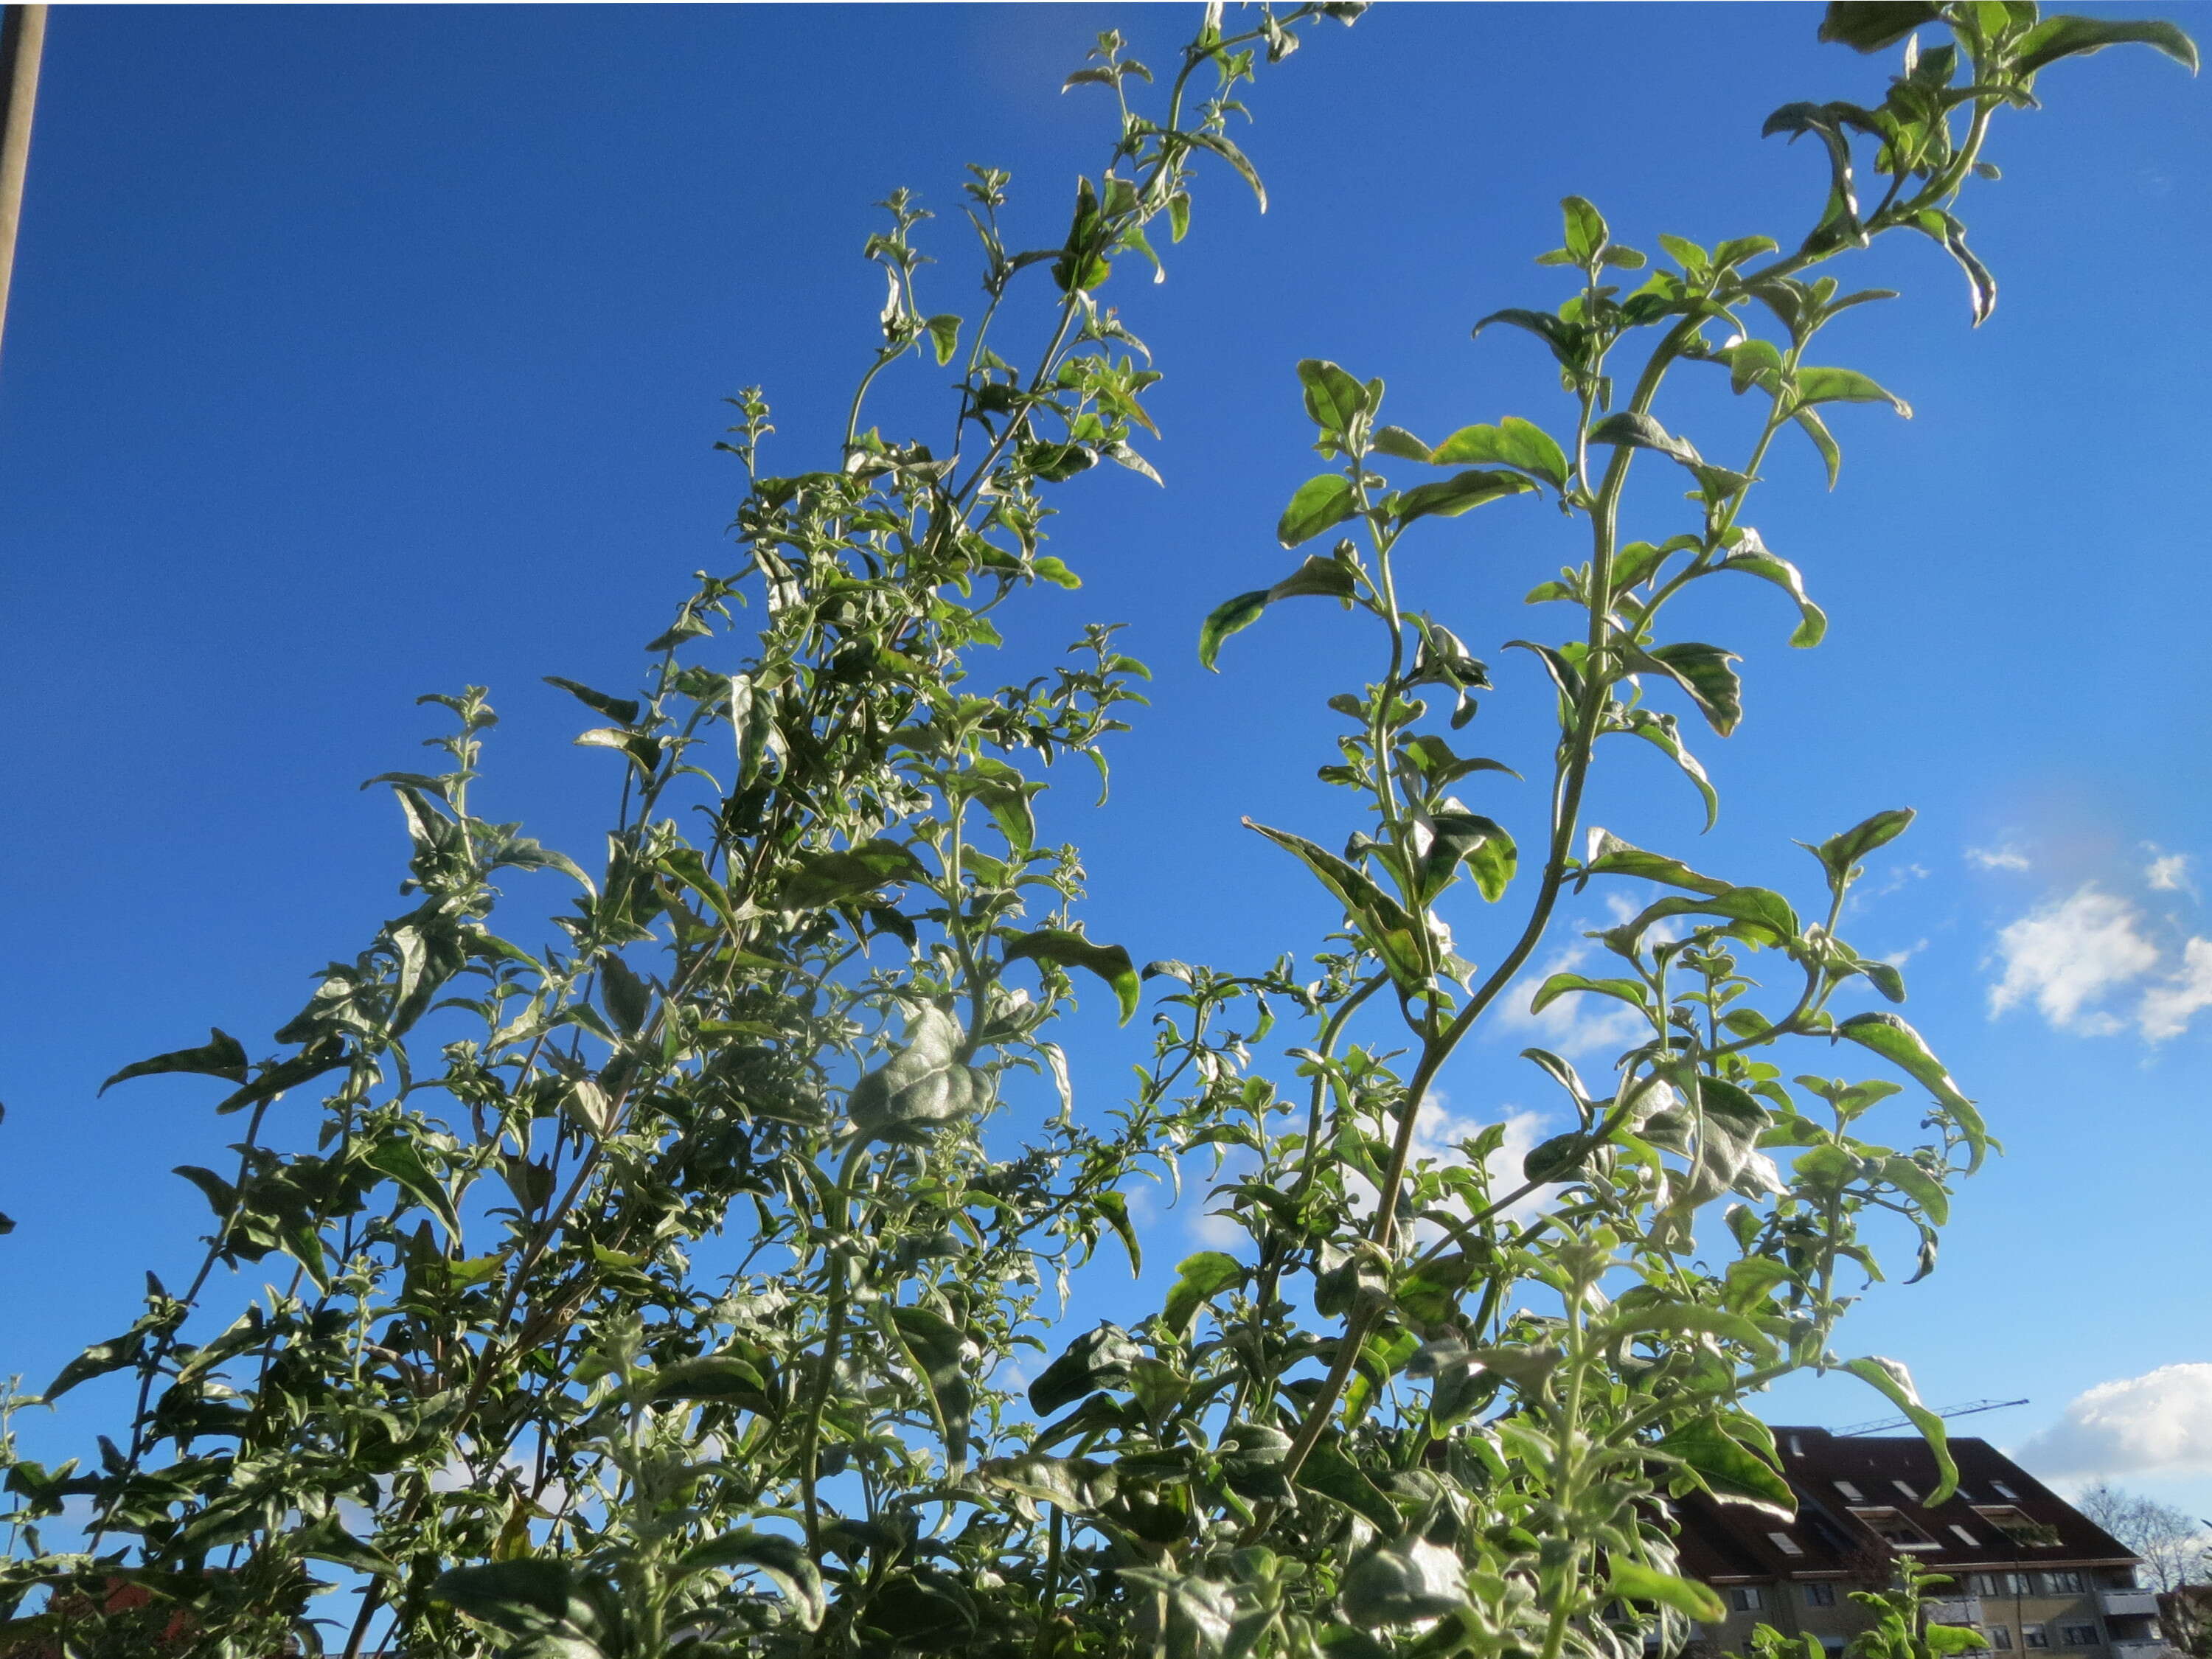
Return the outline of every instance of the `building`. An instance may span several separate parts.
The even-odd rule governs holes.
[[[1849,1592],[1888,1587],[1903,1554],[1952,1579],[1929,1612],[1936,1621],[1978,1628],[1995,1654],[2069,1659],[2177,1659],[2160,1634],[2157,1593],[2136,1587],[2137,1557],[1981,1439],[1954,1438],[1948,1443],[1960,1476],[1959,1491],[1938,1507],[1926,1502],[1939,1481],[1934,1456],[1919,1437],[1840,1437],[1818,1428],[1775,1428],[1784,1474],[1797,1498],[1797,1516],[1787,1522],[1762,1509],[1696,1495],[1675,1504],[1683,1571],[1713,1586],[1731,1611],[1724,1626],[1706,1627],[1701,1644],[1711,1652],[1747,1653],[1752,1628],[1761,1622],[1792,1637],[1810,1633],[1833,1656],[1872,1620]]]

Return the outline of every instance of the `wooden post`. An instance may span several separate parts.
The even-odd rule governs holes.
[[[0,331],[4,329],[48,8],[44,4],[9,4],[4,8],[4,21],[0,21]]]

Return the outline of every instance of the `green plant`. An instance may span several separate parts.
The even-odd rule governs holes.
[[[1909,1554],[1896,1558],[1894,1583],[1881,1591],[1850,1591],[1850,1600],[1872,1615],[1868,1628],[1851,1638],[1844,1650],[1845,1659],[1948,1659],[1948,1656],[1988,1650],[1988,1640],[1978,1629],[1932,1623],[1928,1613],[1932,1594],[1954,1582],[1949,1577],[1931,1571]],[[1826,1659],[1820,1638],[1808,1633],[1793,1640],[1765,1624],[1754,1626],[1749,1644],[1753,1659],[1794,1659],[1801,1651],[1807,1659]]]
[[[999,225],[1007,175],[979,168],[967,188],[988,305],[973,324],[928,310],[915,235],[925,215],[903,192],[866,251],[885,274],[878,344],[856,391],[834,471],[763,470],[769,410],[747,392],[728,447],[747,469],[738,569],[701,576],[638,696],[556,680],[602,723],[578,740],[621,769],[621,809],[597,873],[473,812],[471,787],[495,717],[481,690],[433,699],[456,724],[441,770],[388,775],[412,843],[414,899],[278,1036],[265,1060],[221,1032],[119,1073],[212,1075],[230,1086],[216,1110],[245,1115],[228,1169],[187,1170],[215,1217],[202,1265],[179,1293],[150,1280],[145,1314],[45,1392],[127,1371],[139,1382],[127,1442],[106,1445],[97,1472],[7,1454],[21,1540],[0,1588],[24,1613],[9,1630],[76,1656],[143,1651],[85,1590],[123,1580],[185,1612],[192,1650],[244,1655],[286,1629],[320,1643],[311,1572],[336,1565],[362,1585],[334,1644],[387,1641],[416,1658],[975,1651],[1074,1655],[1562,1655],[1638,1651],[1655,1625],[1664,1640],[1718,1614],[1710,1591],[1676,1572],[1659,1498],[1698,1487],[1786,1510],[1790,1494],[1746,1396],[1794,1368],[1843,1364],[1897,1401],[1943,1455],[1900,1368],[1837,1359],[1829,1336],[1850,1298],[1838,1268],[1876,1272],[1861,1218],[1906,1218],[1931,1262],[1952,1180],[1988,1145],[1979,1117],[1908,1026],[1887,1013],[1837,1018],[1829,1003],[1857,977],[1902,996],[1898,974],[1835,932],[1860,865],[1911,815],[1887,811],[1814,848],[1821,908],[1809,922],[1781,895],[1703,874],[1583,823],[1583,795],[1603,738],[1656,744],[1714,810],[1712,784],[1647,687],[1682,696],[1723,736],[1741,708],[1732,653],[1671,636],[1672,605],[1708,575],[1745,574],[1778,586],[1815,644],[1826,625],[1798,574],[1741,519],[1773,441],[1792,433],[1836,465],[1822,410],[1897,401],[1807,350],[1836,314],[1873,298],[1809,273],[1886,232],[1915,230],[1964,266],[1978,318],[1995,291],[1953,211],[2000,109],[2052,60],[2128,40],[2195,60],[2168,26],[2044,18],[2023,3],[1841,5],[1824,32],[1871,51],[1944,26],[1954,43],[1918,50],[1880,108],[1795,103],[1769,129],[1814,138],[1828,163],[1814,228],[1793,252],[1747,235],[1711,250],[1662,239],[1674,264],[1623,296],[1608,274],[1645,266],[1595,210],[1566,203],[1565,245],[1542,261],[1574,278],[1559,308],[1487,318],[1535,337],[1558,362],[1565,441],[1527,420],[1470,426],[1433,445],[1381,421],[1381,381],[1311,360],[1299,366],[1319,449],[1331,462],[1283,515],[1281,539],[1351,533],[1268,589],[1238,597],[1205,623],[1209,665],[1231,635],[1294,597],[1332,598],[1379,642],[1376,678],[1332,701],[1346,724],[1324,777],[1352,792],[1360,818],[1343,854],[1267,829],[1344,908],[1303,975],[1152,963],[1087,936],[1074,848],[1040,846],[1033,804],[1043,765],[1080,755],[1100,766],[1144,672],[1095,626],[1056,675],[980,692],[967,679],[994,615],[1035,581],[1076,578],[1041,545],[1051,490],[1103,459],[1149,471],[1132,445],[1157,374],[1096,292],[1164,215],[1179,239],[1202,155],[1258,180],[1225,132],[1261,61],[1353,6],[1302,6],[1225,33],[1217,8],[1184,53],[1157,121],[1139,112],[1147,72],[1107,35],[1078,75],[1115,96],[1120,114],[1108,167],[1080,187],[1060,246],[1011,252]],[[1573,638],[1516,642],[1541,662],[1558,696],[1550,827],[1522,868],[1495,819],[1454,795],[1507,775],[1455,746],[1488,672],[1445,622],[1413,606],[1428,521],[1521,495],[1546,497],[1590,533],[1587,557],[1530,598],[1578,612]],[[1561,1059],[1531,1052],[1573,1104],[1574,1131],[1536,1148],[1517,1181],[1493,1179],[1502,1128],[1424,1164],[1413,1153],[1437,1076],[1516,981],[1572,888],[1626,876],[1675,890],[1600,939],[1615,976],[1556,975],[1536,993],[1617,998],[1650,1030],[1591,1088]],[[1182,1262],[1164,1307],[1139,1328],[1081,1334],[1036,1378],[1028,1410],[1003,1384],[1007,1362],[1042,1345],[1042,1290],[1066,1284],[1109,1236],[1136,1255],[1128,1184],[1179,1152],[1233,1150],[1249,1161],[1219,1194],[1251,1240]],[[1081,1117],[1051,1033],[1073,973],[1095,976],[1128,1018],[1144,976],[1164,989],[1138,1095],[1107,1121]],[[1785,1042],[1846,1042],[1900,1069],[1929,1093],[1927,1145],[1901,1151],[1863,1137],[1898,1085],[1809,1075],[1790,1086],[1767,1051]],[[1654,411],[1674,369],[1721,373],[1761,414],[1738,466],[1711,463]],[[906,358],[959,362],[957,407],[943,452],[863,426],[877,378]],[[505,872],[552,871],[580,892],[555,948],[532,951],[489,926]],[[1692,503],[1684,522],[1632,540],[1620,521],[1630,471],[1680,467]],[[994,1151],[980,1128],[1012,1073],[1037,1077],[1055,1099],[1025,1146]],[[216,1274],[281,1262],[289,1279],[223,1330],[190,1323]],[[1048,279],[1048,343],[1017,370],[991,344],[1002,308]],[[1496,961],[1466,962],[1459,902],[1521,903]],[[94,1506],[82,1551],[46,1549],[33,1529],[72,1497]],[[1258,1069],[1281,1012],[1299,1022],[1293,1090]],[[329,1091],[312,1147],[279,1129],[287,1092]],[[1745,967],[1755,952],[1785,963],[1789,986],[1765,1014]],[[1855,143],[1885,183],[1870,207],[1857,194]],[[1697,1230],[1721,1204],[1731,1260]]]

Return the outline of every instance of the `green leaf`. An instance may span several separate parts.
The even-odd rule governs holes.
[[[1396,1533],[1404,1522],[1395,1504],[1333,1439],[1316,1444],[1296,1474],[1296,1484],[1328,1498],[1364,1518],[1386,1534]]]
[[[1883,1011],[1855,1015],[1837,1025],[1836,1035],[1873,1050],[1919,1081],[1944,1107],[1966,1141],[1969,1150],[1969,1172],[1978,1167],[1989,1146],[1985,1127],[1972,1103],[1960,1091],[1946,1069],[1914,1029],[1899,1017]]]
[[[1030,1386],[1027,1396],[1031,1406],[1041,1416],[1048,1416],[1099,1389],[1121,1389],[1127,1383],[1131,1370],[1146,1358],[1145,1352],[1122,1328],[1109,1322],[1105,1322],[1077,1338]]]
[[[1059,929],[1039,929],[1008,940],[1005,948],[1005,961],[1035,960],[1062,966],[1079,966],[1102,978],[1115,992],[1120,1006],[1121,1024],[1126,1024],[1137,1010],[1141,993],[1141,984],[1128,951],[1124,946],[1098,945],[1078,932]]]
[[[1709,644],[1684,642],[1653,647],[1637,655],[1637,665],[1655,667],[1681,685],[1718,735],[1727,737],[1741,719],[1741,680],[1728,664],[1740,659],[1738,654]]]
[[[1974,324],[1978,327],[1993,313],[1998,289],[1992,273],[1966,245],[1966,227],[1948,212],[1932,208],[1923,210],[1915,220],[1918,228],[1944,246],[1960,265],[1969,279]]]
[[[1486,902],[1498,902],[1514,877],[1517,864],[1517,849],[1510,834],[1491,818],[1448,806],[1432,814],[1428,821],[1434,838],[1424,865],[1432,890],[1440,890],[1451,869],[1462,861]]]
[[[1475,323],[1471,332],[1477,337],[1492,322],[1502,322],[1532,333],[1545,340],[1555,359],[1565,367],[1574,367],[1583,354],[1587,337],[1584,330],[1550,313],[1519,308],[1507,308],[1487,315]]]
[[[847,1112],[854,1130],[864,1141],[884,1139],[908,1145],[925,1139],[935,1130],[978,1109],[988,1097],[988,1082],[957,1059],[962,1032],[951,1017],[933,1004],[924,1004],[907,1027],[905,1046],[884,1066],[863,1076],[850,1091]]]
[[[1843,44],[1865,54],[1881,50],[1901,40],[1918,28],[1941,19],[1941,8],[1929,0],[1830,0],[1817,36],[1821,41]]]
[[[1640,1334],[1710,1334],[1738,1342],[1759,1353],[1771,1352],[1772,1342],[1746,1315],[1698,1304],[1671,1301],[1642,1305],[1620,1311],[1605,1320],[1597,1334],[1607,1342]]]
[[[1727,1618],[1727,1610],[1718,1595],[1706,1584],[1650,1566],[1615,1553],[1610,1559],[1609,1589],[1614,1595],[1629,1600],[1655,1602],[1701,1623],[1719,1624]]]
[[[797,868],[786,877],[781,892],[781,903],[791,909],[817,909],[866,895],[893,884],[927,879],[927,871],[908,848],[887,840],[875,839],[846,849],[817,852],[803,855]]]
[[[137,1327],[118,1337],[90,1345],[66,1364],[39,1397],[49,1405],[84,1381],[129,1367],[137,1362],[143,1348],[143,1330]]]
[[[1248,1271],[1244,1265],[1224,1252],[1203,1250],[1185,1259],[1179,1266],[1177,1279],[1166,1297],[1161,1317],[1170,1330],[1178,1336],[1187,1336],[1200,1306],[1224,1290],[1245,1279]]]
[[[956,314],[941,313],[929,317],[925,325],[933,344],[936,362],[939,367],[947,364],[956,353],[963,319]]]
[[[1639,708],[1624,712],[1621,729],[1653,744],[1671,758],[1698,790],[1706,809],[1705,829],[1709,831],[1718,820],[1720,798],[1702,765],[1681,741],[1678,720],[1671,714]]]
[[[1455,516],[1489,501],[1533,489],[1536,486],[1517,472],[1473,470],[1461,472],[1449,478],[1415,487],[1401,497],[1398,517],[1402,524],[1425,516]]]
[[[1624,410],[1599,420],[1589,430],[1589,441],[1592,442],[1654,450],[1678,460],[1695,459],[1695,452],[1680,440],[1668,434],[1650,415]]]
[[[1371,1628],[1439,1618],[1467,1604],[1462,1568],[1455,1553],[1423,1540],[1376,1549],[1354,1563],[1343,1578],[1340,1601],[1346,1618],[1358,1626]]]
[[[647,1374],[641,1380],[645,1399],[653,1404],[732,1400],[764,1393],[766,1381],[753,1362],[735,1354],[718,1354],[672,1362]]]
[[[1358,510],[1358,500],[1350,482],[1343,474],[1329,473],[1314,477],[1298,489],[1279,520],[1277,532],[1280,544],[1286,548],[1294,547],[1352,517]]]
[[[1853,827],[1810,848],[1827,873],[1831,887],[1840,888],[1863,858],[1901,835],[1917,816],[1912,809],[1890,809],[1875,813]]]
[[[1302,385],[1306,411],[1318,427],[1333,434],[1342,434],[1359,415],[1369,412],[1370,399],[1367,388],[1356,378],[1331,361],[1308,359],[1298,362],[1296,371]]]
[[[1562,199],[1565,247],[1576,263],[1587,265],[1595,261],[1606,249],[1609,240],[1609,229],[1601,213],[1589,201],[1576,195]]]
[[[1839,476],[1841,456],[1840,447],[1820,416],[1813,409],[1802,407],[1793,411],[1791,418],[1814,444],[1821,457],[1826,471],[1828,488],[1833,489]]]
[[[290,1534],[289,1546],[306,1558],[333,1563],[361,1574],[389,1578],[402,1577],[402,1570],[385,1554],[349,1534],[336,1514],[327,1514],[320,1519]]]
[[[966,1364],[974,1349],[963,1328],[929,1308],[901,1304],[886,1309],[889,1323],[909,1356],[924,1384],[951,1462],[957,1465],[963,1461],[971,1424],[972,1392],[966,1376]]]
[[[1739,550],[1721,561],[1716,568],[1747,573],[1780,587],[1796,600],[1800,609],[1800,622],[1788,641],[1792,647],[1808,648],[1817,646],[1824,637],[1827,622],[1824,611],[1807,596],[1802,573],[1794,564],[1769,552],[1758,542],[1755,532],[1748,532]]]
[[[1664,898],[1655,902],[1629,921],[1606,933],[1605,939],[1632,942],[1657,921],[1678,915],[1708,914],[1725,918],[1741,930],[1748,929],[1754,942],[1784,945],[1796,938],[1800,927],[1795,912],[1782,896],[1766,889],[1736,885],[1717,894]],[[1869,1018],[1889,1017],[1869,1015]]]
[[[1668,1433],[1657,1443],[1657,1450],[1680,1458],[1717,1498],[1749,1503],[1785,1519],[1794,1517],[1796,1508],[1795,1494],[1784,1478],[1766,1460],[1729,1435],[1716,1419],[1703,1416]]]
[[[1969,1627],[1948,1626],[1930,1622],[1923,1627],[1923,1637],[1931,1651],[1941,1656],[1971,1652],[1980,1653],[1989,1650],[1990,1638],[1980,1630]]]
[[[2161,21],[2132,21],[2062,14],[2042,21],[2020,40],[2014,70],[2021,74],[2031,76],[2060,58],[2095,52],[2106,46],[2119,44],[2146,44],[2196,72],[2199,66],[2197,52],[2191,38],[2174,24]]]
[[[583,1659],[603,1653],[602,1638],[619,1638],[619,1610],[604,1608],[601,1601],[615,1600],[605,1588],[578,1576],[567,1562],[544,1558],[525,1558],[454,1568],[441,1575],[430,1588],[432,1596],[526,1644],[524,1650],[551,1659]]]
[[[1833,402],[1887,403],[1900,416],[1910,420],[1912,411],[1909,404],[1863,374],[1844,368],[1805,366],[1799,368],[1795,378],[1798,401],[1802,406]]]
[[[1084,1458],[1057,1457],[1039,1452],[1014,1457],[989,1459],[979,1465],[978,1473],[985,1480],[1036,1501],[1050,1503],[1073,1515],[1090,1515],[1115,1497],[1119,1479],[1113,1465]]]
[[[784,1535],[740,1528],[707,1540],[687,1552],[675,1562],[675,1574],[679,1579],[714,1569],[747,1568],[757,1570],[771,1581],[793,1607],[802,1626],[810,1631],[818,1628],[827,1607],[820,1571],[799,1540]]]
[[[1926,1497],[1923,1506],[1932,1508],[1946,1503],[1957,1491],[1957,1471],[1948,1445],[1948,1433],[1942,1419],[1922,1405],[1908,1370],[1901,1364],[1884,1358],[1870,1356],[1849,1360],[1841,1367],[1881,1391],[1918,1429],[1934,1456],[1940,1472],[1939,1487]]]
[[[107,1079],[100,1086],[100,1094],[118,1082],[143,1076],[167,1073],[185,1073],[214,1076],[242,1085],[246,1079],[248,1061],[239,1041],[216,1028],[210,1028],[210,1042],[201,1047],[169,1052],[127,1066]]]
[[[1903,1155],[1891,1155],[1882,1161],[1882,1177],[1906,1195],[1924,1212],[1929,1221],[1939,1226],[1948,1223],[1948,1194],[1933,1175],[1913,1158]]]
[[[1309,555],[1297,569],[1270,588],[1237,595],[1214,610],[1202,624],[1200,645],[1200,665],[1214,672],[1218,651],[1224,638],[1256,621],[1270,604],[1289,598],[1309,596],[1332,597],[1348,604],[1357,597],[1357,582],[1352,567],[1343,559]]]
[[[641,704],[635,700],[614,697],[574,681],[559,677],[544,677],[545,683],[568,691],[595,712],[623,726],[635,725],[641,711]]]
[[[1218,672],[1216,660],[1222,642],[1231,635],[1249,626],[1262,615],[1269,604],[1271,590],[1255,590],[1235,596],[1212,611],[1202,623],[1199,645],[1199,659],[1204,668]]]
[[[1755,385],[1771,392],[1779,392],[1785,372],[1784,360],[1778,349],[1769,341],[1750,338],[1714,354],[1729,367],[1731,391],[1740,396]]]
[[[1648,989],[1641,981],[1622,978],[1595,979],[1571,972],[1557,972],[1546,979],[1533,996],[1528,1011],[1532,1014],[1540,1012],[1559,997],[1572,993],[1589,992],[1613,998],[1642,1011],[1648,1008]]]
[[[1585,859],[1576,885],[1578,892],[1592,876],[1618,874],[1657,882],[1710,896],[1728,890],[1734,884],[1700,874],[1675,859],[1636,848],[1600,827],[1593,827],[1589,833]]]
[[[1373,439],[1373,447],[1376,452],[1397,458],[1426,463],[1434,460],[1435,457],[1430,447],[1404,428],[1393,425],[1387,425],[1376,431]]]
[[[1478,424],[1463,428],[1447,438],[1425,458],[1439,465],[1492,464],[1510,466],[1543,479],[1557,489],[1565,489],[1570,471],[1569,462],[1559,445],[1540,428],[1518,416],[1507,416],[1497,426]]]
[[[1343,906],[1369,945],[1381,956],[1395,981],[1409,988],[1419,986],[1425,977],[1421,951],[1415,935],[1416,921],[1402,907],[1353,865],[1301,836],[1269,828],[1246,818],[1243,823],[1297,855]]]

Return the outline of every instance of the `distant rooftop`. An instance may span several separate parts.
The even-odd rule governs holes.
[[[1886,1576],[1888,1559],[1909,1553],[1929,1568],[1954,1576],[1966,1571],[2028,1568],[2133,1566],[2140,1559],[1984,1440],[1956,1437],[1948,1442],[1959,1471],[1960,1492],[1936,1508],[1927,1504],[1940,1480],[1935,1459],[1923,1440],[1915,1437],[1841,1437],[1822,1428],[1783,1425],[1773,1429],[1785,1477],[1798,1498],[1798,1514],[1789,1522],[1758,1507],[1697,1495],[1680,1502],[1682,1567],[1694,1577],[1721,1583],[1793,1577]]]

